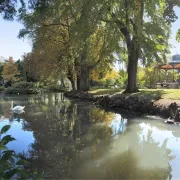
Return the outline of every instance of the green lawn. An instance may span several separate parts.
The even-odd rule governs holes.
[[[150,96],[154,99],[160,99],[158,98],[167,99],[180,100],[180,89],[140,89],[140,92],[132,94],[134,95],[138,95],[137,94],[141,96]],[[122,93],[124,89],[92,89],[94,90],[90,90],[89,93],[91,93],[95,95],[114,95]]]

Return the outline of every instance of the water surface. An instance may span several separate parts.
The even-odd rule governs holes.
[[[148,118],[129,118],[119,114],[105,111],[87,102],[67,99],[61,94],[45,94],[41,95],[21,96],[23,95],[1,97],[0,106],[0,127],[6,124],[12,124],[9,133],[17,139],[7,146],[11,149],[15,149],[16,153],[22,153],[31,160],[32,168],[36,168],[40,171],[45,173],[45,178],[63,178],[68,179],[72,178],[87,179],[168,179],[180,179],[180,126],[169,125],[162,122],[164,120]],[[19,114],[10,113],[10,103],[13,99],[15,105],[25,105],[25,113]]]

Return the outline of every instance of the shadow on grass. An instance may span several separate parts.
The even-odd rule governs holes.
[[[140,92],[136,93],[135,94],[139,96],[143,96],[148,97],[155,100],[161,99],[163,95],[167,93],[168,92],[166,92],[163,90],[140,90]]]
[[[162,99],[160,98],[165,99],[169,99],[176,100],[180,99],[180,90],[178,89],[157,89],[159,90],[151,89],[144,90],[146,89],[142,90],[140,91],[142,92],[137,93],[141,96],[142,95],[144,95],[154,98],[155,100]]]
[[[97,89],[89,91],[89,93],[92,93],[94,95],[113,95],[117,94],[122,93],[124,89]]]
[[[114,96],[122,94],[122,96],[136,96],[149,98],[153,100],[157,100],[163,98],[163,99],[167,99],[180,100],[180,89],[140,89],[140,92],[135,93],[131,94],[123,94],[121,93],[125,90],[123,89],[95,89],[88,92],[94,95],[101,96],[107,95]]]

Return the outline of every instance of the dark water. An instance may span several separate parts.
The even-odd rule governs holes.
[[[62,94],[43,94],[45,95],[27,96],[13,96],[1,97],[0,106],[0,127],[6,124],[13,125],[8,133],[14,136],[17,140],[7,146],[11,149],[15,149],[17,153],[24,153],[31,161],[32,167],[36,168],[40,171],[45,173],[45,178],[71,179],[69,178],[87,179],[143,179],[180,179],[180,126],[168,125],[161,120],[149,118],[125,118],[119,114],[107,112],[88,103],[68,99],[64,98]],[[15,105],[25,105],[25,113],[19,114],[12,114],[10,111],[10,103],[13,99]]]

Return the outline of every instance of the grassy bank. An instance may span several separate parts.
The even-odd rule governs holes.
[[[132,94],[132,96],[135,95],[143,96],[147,96],[153,99],[165,99],[180,100],[180,89],[140,89],[140,92]],[[115,95],[120,94],[125,90],[123,89],[92,89],[94,90],[90,90],[89,93],[91,93],[91,94],[99,96],[104,95]]]

